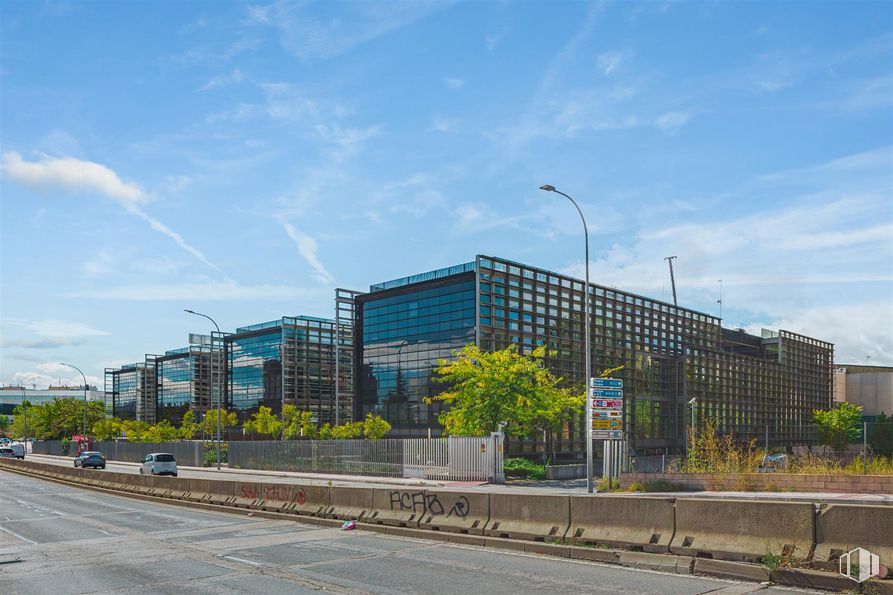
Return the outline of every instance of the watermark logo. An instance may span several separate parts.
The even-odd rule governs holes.
[[[861,583],[880,573],[880,563],[879,556],[868,551],[860,547],[852,550],[840,556],[839,563],[839,568],[840,574],[849,578],[859,583]]]

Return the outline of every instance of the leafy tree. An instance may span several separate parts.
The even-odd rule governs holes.
[[[243,427],[246,432],[262,436],[275,437],[279,436],[282,427],[282,423],[272,412],[271,407],[260,406],[257,412],[252,415],[250,419],[243,424]]]
[[[828,411],[820,410],[815,410],[813,420],[818,430],[821,442],[831,447],[840,454],[844,451],[848,443],[856,441],[861,437],[861,429],[862,407],[844,402],[837,407]]]
[[[288,404],[283,407],[282,414],[282,439],[294,439],[299,437],[314,438],[317,436],[317,429],[313,421],[312,413],[308,411],[300,411],[294,405]]]
[[[392,426],[385,420],[381,417],[368,412],[363,424],[363,434],[366,439],[376,440],[382,438],[390,431]]]
[[[179,429],[171,425],[169,421],[165,419],[158,423],[150,426],[142,437],[142,441],[149,442],[166,442],[173,441],[179,438]]]
[[[99,421],[93,424],[92,430],[92,434],[94,438],[101,441],[112,440],[118,437],[121,429],[121,420],[114,418],[107,418]]]
[[[10,427],[11,423],[6,415],[0,414],[0,434],[5,435],[7,429]]]
[[[119,433],[127,438],[128,441],[135,442],[148,441],[145,436],[149,433],[150,426],[147,422],[134,420],[119,420]]]
[[[319,428],[318,435],[319,440],[330,440],[334,438],[333,428],[330,423],[326,423]]]
[[[483,436],[497,430],[501,422],[507,422],[504,430],[507,435],[528,436],[538,430],[555,428],[579,413],[586,400],[581,390],[558,387],[562,380],[551,373],[542,362],[549,353],[544,346],[537,347],[529,356],[518,354],[515,344],[499,351],[486,352],[471,344],[460,350],[455,361],[439,360],[436,372],[440,381],[449,384],[449,389],[426,402],[443,401],[451,406],[438,417],[447,434]]]
[[[66,440],[82,432],[84,404],[83,400],[74,398],[59,398],[52,401],[36,405],[27,405],[26,417],[22,413],[20,404],[14,411],[14,419],[10,431],[17,436],[23,436],[27,433],[32,437],[43,440]],[[105,418],[104,404],[99,401],[87,401],[87,429],[92,428],[93,424]]]
[[[344,424],[332,427],[332,439],[355,439],[363,437],[364,427],[364,422],[348,422]]]
[[[217,409],[212,409],[207,411],[202,423],[206,437],[216,437],[217,425]],[[221,410],[220,419],[222,433],[226,428],[235,426],[238,422],[238,416],[234,411]]]
[[[184,414],[182,418],[178,433],[180,438],[184,440],[192,440],[201,428],[200,424],[195,419],[195,413],[191,410],[187,410]]]

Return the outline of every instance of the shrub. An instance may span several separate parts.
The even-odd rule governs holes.
[[[669,482],[665,480],[660,479],[647,482],[645,485],[645,492],[668,492],[683,491],[687,488],[685,485],[676,483]]]
[[[689,452],[686,459],[680,462],[680,471],[687,473],[749,473],[756,472],[763,461],[764,455],[763,451],[757,448],[755,439],[744,443],[737,443],[731,433],[721,437],[717,434],[716,420],[707,420],[699,432],[692,428],[690,432]]]
[[[536,463],[526,458],[506,458],[504,461],[504,471],[507,476],[524,478],[538,480],[546,479],[546,470],[544,465]]]
[[[631,492],[643,492],[647,491],[645,485],[639,482],[632,482],[626,487],[624,491]]]
[[[620,484],[618,479],[614,478],[606,477],[602,477],[597,484],[597,488],[600,492],[605,491],[603,492],[618,490],[620,489]]]
[[[205,450],[203,460],[203,466],[208,467],[217,465],[216,456],[216,443],[205,443]],[[221,464],[226,464],[228,460],[227,452],[228,453],[227,444],[221,442]]]

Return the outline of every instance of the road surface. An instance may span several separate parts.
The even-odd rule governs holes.
[[[603,565],[374,534],[360,530],[348,532],[290,521],[261,519],[239,514],[210,512],[110,495],[0,471],[0,593],[51,593],[55,595],[79,593],[307,593],[323,591],[338,593],[570,593],[747,593],[790,593],[794,591],[698,577],[670,575]]]

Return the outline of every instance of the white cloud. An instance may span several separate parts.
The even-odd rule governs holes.
[[[631,58],[633,52],[627,51],[611,51],[600,54],[597,59],[597,66],[604,76],[609,76],[615,73],[623,63]]]
[[[455,90],[461,89],[465,84],[463,80],[459,78],[455,77],[444,77],[443,82],[448,89]]]
[[[12,376],[11,383],[17,386],[24,386],[29,388],[33,386],[44,389],[50,386],[58,386],[79,387],[83,387],[83,378],[76,372],[72,373],[72,369],[59,366],[64,369],[64,374],[60,374],[50,375],[46,373],[33,371],[23,372],[17,372]],[[94,375],[84,374],[89,386],[98,388],[103,386],[104,380]]]
[[[104,300],[142,301],[243,301],[250,300],[293,301],[321,297],[315,289],[283,285],[262,285],[244,286],[231,281],[219,282],[193,282],[174,284],[155,284],[149,285],[111,286],[68,293],[68,297]]]
[[[207,91],[223,87],[238,85],[247,79],[240,69],[236,68],[229,74],[213,78],[207,82],[198,89],[200,91]]]
[[[785,80],[756,79],[754,82],[755,86],[760,90],[769,93],[775,93],[786,88],[789,88],[793,86],[792,82]]]
[[[458,123],[458,119],[437,116],[434,119],[432,127],[435,131],[443,133],[449,133],[454,132]]]
[[[4,152],[0,170],[12,180],[24,185],[40,189],[61,189],[69,191],[93,191],[126,203],[135,204],[146,203],[150,197],[136,184],[122,181],[114,171],[100,164],[73,158],[58,158],[44,157],[40,162],[27,162],[15,151]]]
[[[443,196],[438,190],[428,189],[417,193],[407,199],[395,198],[390,200],[391,204],[390,211],[394,213],[405,213],[417,218],[426,214],[434,208],[443,205],[445,201]]]
[[[329,273],[317,256],[318,246],[317,242],[312,237],[297,229],[289,223],[283,223],[284,227],[288,235],[297,245],[299,253],[311,267],[315,272],[314,277],[323,284],[334,285],[335,283],[334,277]]]
[[[56,188],[74,192],[81,191],[96,192],[114,200],[129,213],[142,219],[153,229],[173,240],[176,244],[194,256],[204,264],[219,271],[218,267],[212,263],[197,249],[192,246],[178,233],[144,211],[140,205],[149,201],[150,196],[135,184],[123,182],[114,171],[98,163],[71,158],[59,158],[45,157],[39,162],[25,162],[17,152],[10,151],[3,154],[3,159],[0,170],[12,180],[23,185],[45,190]]]
[[[2,325],[9,325],[23,328],[29,332],[43,337],[66,338],[109,335],[109,333],[100,329],[96,329],[84,323],[50,319],[32,320],[13,318],[2,319]]]
[[[485,44],[488,52],[493,52],[502,40],[508,33],[510,28],[507,24],[495,32],[486,36],[485,37]]]
[[[689,117],[689,113],[676,111],[677,112],[669,112],[662,115],[655,120],[655,125],[658,129],[669,132],[674,132],[678,130],[687,123]]]

